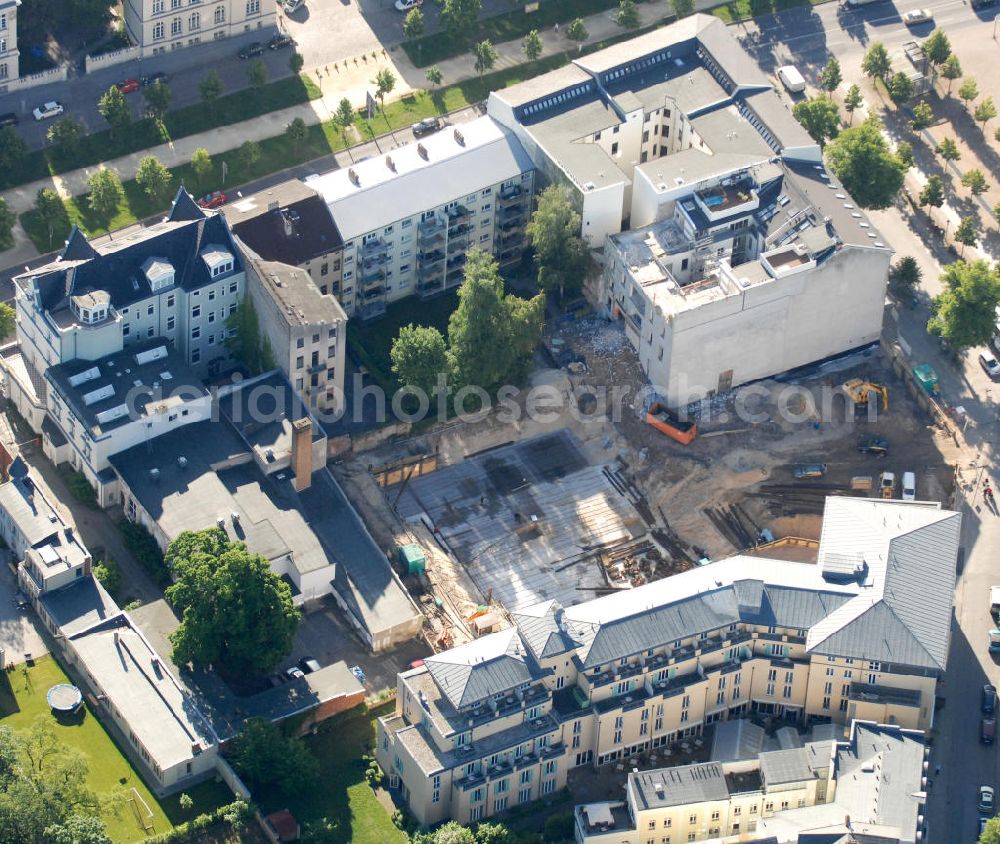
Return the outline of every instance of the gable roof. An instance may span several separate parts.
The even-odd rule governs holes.
[[[561,628],[563,609],[557,601],[550,600],[521,609],[511,615],[519,631],[522,639],[529,648],[536,659],[548,658],[572,650],[576,645],[570,635]]]

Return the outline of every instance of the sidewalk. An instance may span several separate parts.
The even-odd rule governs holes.
[[[153,154],[169,168],[187,163],[196,149],[204,148],[214,155],[236,148],[248,140],[260,141],[280,134],[294,118],[301,117],[308,125],[330,120],[341,98],[347,97],[357,109],[364,105],[366,93],[374,88],[370,81],[381,68],[389,67],[398,79],[392,96],[397,99],[426,86],[425,69],[417,69],[398,46],[379,59],[352,67],[342,61],[336,70],[329,65],[311,70],[323,93],[323,97],[308,103],[270,113],[246,122],[225,126],[105,162],[102,166],[115,170],[124,181],[133,178],[143,157]],[[75,170],[8,190],[3,194],[11,210],[18,214],[31,210],[39,189],[54,188],[65,198],[86,193],[88,177],[101,167],[95,166]],[[444,86],[476,77],[474,59],[467,53],[440,63]],[[625,32],[612,20],[615,13],[611,10],[584,19],[590,44]],[[14,230],[15,247],[0,254],[0,267],[10,267],[39,255],[17,223]],[[498,57],[495,69],[513,67],[525,61],[520,39],[495,45]],[[560,32],[550,29],[542,32],[544,57],[570,49],[576,44],[565,37],[565,26]],[[638,9],[642,28],[660,22],[668,11],[662,2],[638,4]],[[702,10],[716,4],[712,0],[698,0],[697,7]]]

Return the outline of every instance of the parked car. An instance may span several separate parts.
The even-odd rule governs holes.
[[[979,796],[978,807],[981,812],[986,813],[992,813],[994,806],[994,790],[992,786],[979,786]]]
[[[985,684],[982,691],[981,708],[982,714],[991,715],[995,712],[996,694],[996,688],[990,684]]]
[[[911,471],[905,471],[902,476],[902,491],[901,498],[905,501],[912,501],[916,499],[915,482],[915,473]]]
[[[290,35],[278,33],[268,42],[268,47],[273,50],[278,50],[295,44],[294,40]]]
[[[423,659],[415,659],[409,663],[409,668],[412,669],[423,667],[425,663]]]
[[[289,668],[284,672],[287,677],[292,680],[304,677],[303,671],[297,666],[294,666]]]
[[[122,94],[129,94],[138,91],[140,87],[140,82],[132,77],[123,81],[116,83],[115,85]]]
[[[11,126],[15,126],[19,124],[19,118],[17,114],[12,112],[0,114],[0,127]]]
[[[985,717],[981,719],[980,741],[984,744],[989,745],[994,742],[996,729],[996,720],[992,717]]]
[[[199,199],[197,203],[201,208],[212,209],[217,208],[224,204],[227,200],[227,195],[220,191],[215,191]]]
[[[885,438],[877,435],[871,435],[861,438],[858,447],[858,452],[865,454],[872,454],[882,458],[887,455],[889,451],[889,443]]]
[[[429,117],[411,125],[411,129],[415,137],[420,137],[437,131],[441,129],[443,124],[439,117]]]
[[[928,9],[923,8],[919,9],[914,9],[907,12],[902,15],[903,22],[906,26],[910,26],[933,21],[933,12]]]
[[[805,464],[794,467],[793,474],[796,479],[812,479],[822,477],[827,473],[827,464]]]
[[[395,9],[404,12],[420,7],[422,4],[422,0],[395,0]]]
[[[168,82],[169,78],[167,74],[161,71],[160,71],[147,75],[140,77],[140,84],[144,87],[154,84],[158,82],[165,84]]]
[[[996,380],[1000,375],[1000,363],[991,351],[986,350],[979,353],[978,358],[981,366],[991,379]]]
[[[971,8],[976,11],[982,9],[989,8],[997,4],[1000,0],[971,0]]]
[[[245,60],[255,56],[263,55],[264,47],[260,42],[252,42],[239,50],[238,55],[239,58]]]
[[[286,0],[283,4],[283,9],[286,14],[292,14],[305,5],[305,0]]]
[[[366,679],[364,671],[361,667],[356,665],[350,669],[360,684],[365,685]]]
[[[33,110],[33,114],[36,121],[39,121],[55,117],[64,113],[64,106],[57,101],[49,101],[38,107]]]
[[[309,657],[302,657],[298,663],[298,667],[306,674],[315,672],[320,670],[321,667],[319,663],[316,659]]]

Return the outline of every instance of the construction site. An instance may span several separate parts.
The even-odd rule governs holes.
[[[509,611],[551,598],[566,606],[675,574],[704,562],[743,552],[803,561],[815,560],[825,497],[832,495],[902,497],[899,479],[912,472],[917,500],[948,502],[954,488],[957,447],[951,432],[930,414],[895,373],[879,346],[717,396],[688,409],[677,436],[673,414],[662,412],[620,327],[595,318],[560,323],[546,336],[546,350],[529,386],[560,396],[562,413],[508,421],[495,412],[475,422],[457,421],[439,425],[424,435],[403,439],[332,467],[382,547],[396,560],[402,547],[419,547],[420,565],[401,565],[401,575],[426,612],[426,640],[436,651],[507,626]],[[610,387],[624,388],[619,405],[602,404],[595,398]]]

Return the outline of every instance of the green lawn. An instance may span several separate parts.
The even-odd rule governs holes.
[[[346,844],[405,844],[406,836],[392,824],[390,817],[365,780],[361,756],[372,752],[375,744],[375,724],[377,717],[392,712],[394,703],[366,713],[349,712],[339,717],[317,735],[306,739],[307,744],[320,762],[320,775],[318,781],[290,799],[267,794],[256,794],[265,812],[287,807],[302,824],[324,817],[339,822],[337,841]]]
[[[50,718],[60,740],[81,750],[89,760],[89,787],[98,795],[110,793],[119,783],[129,789],[135,787],[152,812],[155,833],[163,833],[187,818],[178,805],[179,795],[161,803],[157,801],[88,707],[81,717],[70,723],[59,723],[52,715],[46,700],[46,693],[53,685],[70,681],[52,657],[43,657],[24,673],[22,666],[0,674],[0,723],[16,730],[27,728],[39,714]],[[117,815],[110,811],[103,815],[110,837],[118,844],[142,841],[146,836],[129,806],[124,806]],[[195,803],[191,816],[213,809],[233,800],[227,787],[210,782],[188,791]]]
[[[831,0],[734,0],[734,2],[724,3],[709,10],[709,12],[727,23],[733,23],[752,18],[779,12],[792,8],[808,5],[819,5]]]

